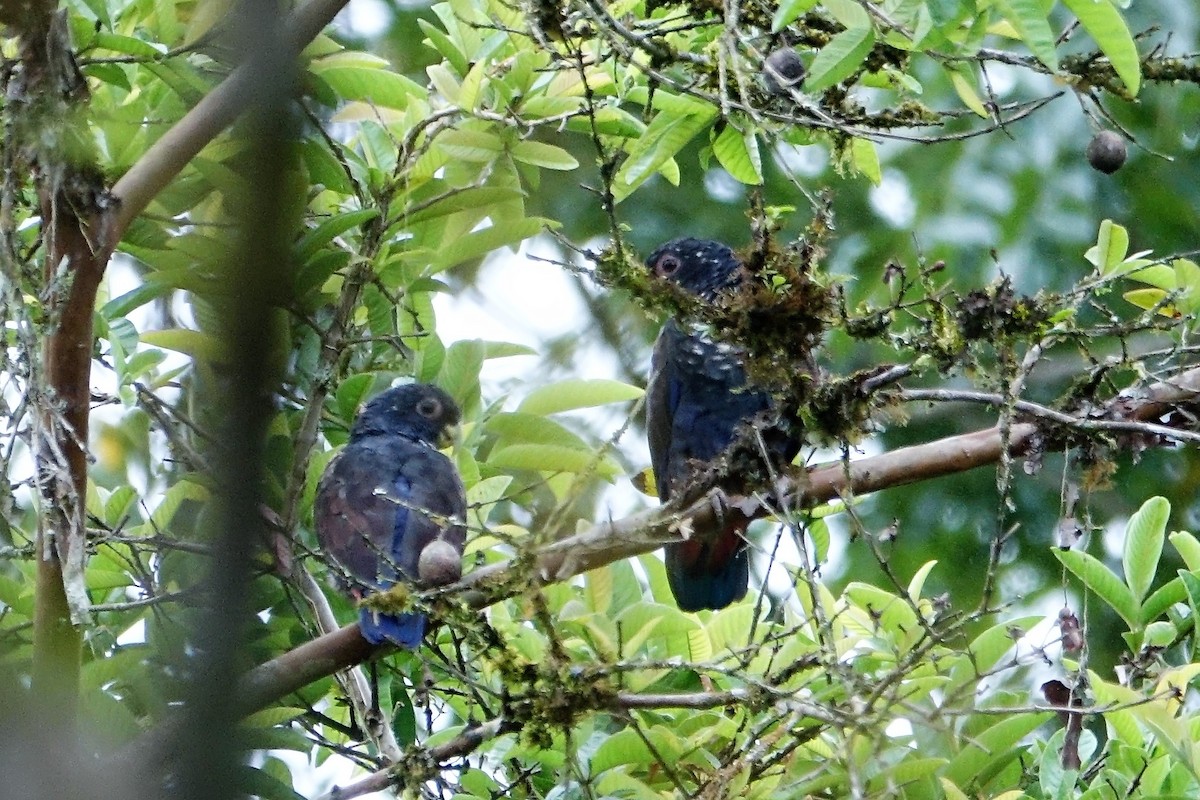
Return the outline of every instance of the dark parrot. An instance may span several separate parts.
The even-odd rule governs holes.
[[[314,508],[316,531],[323,550],[345,569],[349,592],[355,599],[387,589],[399,581],[423,587],[448,584],[461,577],[461,556],[464,546],[466,501],[463,483],[452,461],[437,449],[437,443],[461,415],[451,396],[434,386],[411,384],[389,389],[369,401],[351,427],[349,443],[328,465],[320,482]],[[388,641],[409,649],[419,646],[427,620],[419,613],[389,615],[363,608],[360,613],[361,635],[374,644]]]
[[[654,346],[647,390],[646,415],[651,462],[660,499],[665,503],[682,490],[697,467],[718,457],[735,441],[739,426],[773,407],[769,394],[748,384],[742,351],[731,345],[711,341],[699,332],[688,332],[673,318],[665,324]],[[720,609],[745,596],[749,577],[749,559],[743,534],[750,520],[731,508],[717,531],[695,530],[687,541],[665,546],[666,570],[671,590],[681,610]],[[657,278],[671,282],[711,303],[722,293],[737,287],[749,274],[730,248],[718,242],[689,238],[672,241],[652,252],[646,265]],[[799,448],[788,443],[778,455],[790,462]]]

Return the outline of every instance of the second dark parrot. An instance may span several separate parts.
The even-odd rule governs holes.
[[[665,503],[685,488],[697,468],[723,454],[736,439],[740,428],[773,406],[769,393],[748,383],[743,352],[730,344],[712,341],[700,332],[690,332],[673,318],[663,326],[654,347],[647,389],[646,412],[651,462],[660,499]],[[731,508],[716,531],[695,530],[687,541],[665,546],[666,570],[671,590],[681,610],[721,609],[745,596],[749,578],[749,561],[744,532],[750,520]],[[688,238],[671,241],[652,252],[646,265],[657,278],[671,282],[711,303],[722,293],[737,288],[749,274],[730,248],[718,242]],[[787,463],[800,451],[798,445],[786,444],[778,455]]]
[[[437,449],[437,443],[459,419],[460,411],[450,396],[434,386],[413,383],[389,389],[369,401],[351,427],[349,443],[327,467],[320,482],[314,508],[316,531],[322,547],[345,571],[349,592],[355,599],[388,589],[399,581],[425,587],[451,583],[461,575],[461,556],[464,546],[466,501],[463,483],[452,461]],[[424,615],[416,613],[389,615],[365,608],[360,611],[361,634],[374,645],[387,641],[406,648],[418,647],[427,624]]]

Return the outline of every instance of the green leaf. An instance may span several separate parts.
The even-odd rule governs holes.
[[[881,167],[875,143],[867,139],[857,137],[852,140],[851,147],[851,155],[852,163],[856,171],[864,176],[877,186],[882,182]]]
[[[208,500],[210,495],[209,490],[204,486],[191,480],[181,480],[173,485],[163,494],[162,499],[151,516],[145,528],[148,534],[152,535],[168,530],[175,515],[185,501],[191,501],[202,503]]]
[[[546,415],[564,411],[630,401],[640,398],[645,392],[641,389],[615,380],[599,379],[594,380],[578,379],[570,379],[538,388],[531,392],[519,406],[518,410],[530,414]]]
[[[949,70],[949,74],[952,85],[956,93],[966,106],[974,113],[984,119],[990,119],[990,115],[986,107],[983,103],[977,91],[977,81],[973,72],[970,67],[965,65],[958,68]]]
[[[335,399],[339,415],[346,420],[352,420],[360,407],[365,401],[375,381],[375,375],[371,373],[362,373],[350,376],[343,380],[336,390]]]
[[[422,32],[426,35],[427,39],[424,43],[442,55],[460,75],[465,74],[469,68],[469,60],[444,32],[426,20],[418,19],[417,22]]]
[[[836,21],[848,29],[859,28],[869,25],[870,17],[859,1],[855,0],[824,0],[822,4],[826,11],[830,13]]]
[[[1155,497],[1146,501],[1130,520],[1127,526],[1122,559],[1126,582],[1134,598],[1139,604],[1148,592],[1155,576],[1165,539],[1165,529],[1170,513],[1170,504],[1164,497]]]
[[[726,124],[720,134],[716,136],[712,144],[713,152],[721,166],[735,179],[744,184],[751,185],[761,185],[763,181],[761,158],[756,137],[752,130],[744,132],[731,122]]]
[[[1006,20],[1010,22],[1019,34],[1021,39],[1034,55],[1039,60],[1053,71],[1057,70],[1058,66],[1053,33],[1049,23],[1044,5],[1038,0],[997,0],[997,5]]]
[[[521,356],[538,355],[536,349],[524,344],[491,340],[482,340],[485,347],[485,359],[495,359]]]
[[[911,579],[907,588],[907,594],[914,603],[920,599],[926,579],[932,570],[938,564],[937,560],[931,560],[922,565],[917,571]]]
[[[470,187],[450,192],[440,199],[427,205],[414,203],[415,210],[402,212],[398,217],[394,227],[389,229],[389,233],[394,233],[396,226],[409,231],[415,225],[446,217],[457,212],[472,210],[484,211],[490,206],[503,204],[515,200],[519,200],[525,196],[518,188],[484,186],[482,187]],[[499,153],[497,151],[488,155],[484,160],[489,162]]]
[[[426,71],[431,83],[438,93],[447,101],[455,105],[459,105],[460,84],[456,76],[451,73],[444,65],[436,64],[428,67]]]
[[[620,473],[620,467],[610,458],[598,457],[595,453],[574,448],[543,444],[515,444],[492,452],[486,461],[488,465],[497,469],[516,470],[531,470],[550,473],[563,472],[578,474],[595,474],[609,481]]]
[[[293,790],[291,786],[262,770],[247,766],[238,766],[238,785],[247,793],[266,800],[304,800],[304,798]]]
[[[323,221],[300,237],[295,246],[297,258],[300,262],[307,261],[320,248],[342,234],[379,216],[379,209],[363,209],[337,214]]]
[[[620,730],[604,739],[591,758],[590,767],[590,774],[598,776],[609,770],[631,765],[646,767],[659,764],[662,758],[679,759],[683,754],[682,740],[666,731],[660,725],[642,732],[630,728]]]
[[[579,166],[579,162],[565,150],[559,147],[531,140],[522,140],[513,145],[511,151],[513,158],[519,161],[548,169],[564,171],[573,170]]]
[[[1158,314],[1170,318],[1178,317],[1179,313],[1173,304],[1166,302],[1170,292],[1162,289],[1155,288],[1151,289],[1137,289],[1123,293],[1122,297],[1127,301],[1135,306],[1144,310],[1156,309]]]
[[[1125,583],[1105,565],[1092,556],[1084,552],[1055,548],[1051,550],[1063,565],[1080,579],[1087,588],[1101,598],[1122,617],[1131,629],[1139,627],[1139,604]]]
[[[180,352],[200,361],[216,362],[222,360],[225,348],[219,338],[201,332],[188,329],[170,329],[159,331],[150,331],[140,335],[143,344]]]
[[[1003,656],[1012,650],[1018,638],[1038,623],[1042,621],[1043,617],[1031,615],[1001,622],[993,626],[979,635],[967,646],[965,656],[951,669],[952,687],[959,687],[975,681],[995,668]]]
[[[1099,227],[1097,243],[1086,251],[1085,258],[1104,274],[1108,274],[1123,262],[1128,251],[1129,240],[1128,233],[1124,227],[1114,223],[1109,219],[1104,219]]]
[[[715,109],[689,102],[686,112],[679,113],[672,109],[660,111],[643,134],[631,147],[629,157],[618,171],[613,185],[614,197],[618,202],[628,196],[642,183],[657,171],[665,167],[678,152],[700,132],[709,126],[716,115]]]
[[[1140,87],[1140,60],[1134,40],[1121,14],[1109,0],[1063,0],[1065,6],[1077,16],[1085,29],[1097,43],[1100,49],[1108,58],[1117,74],[1125,84],[1131,95],[1137,95]]]
[[[137,490],[130,486],[121,486],[114,490],[104,503],[103,516],[104,521],[111,527],[116,527],[129,512],[138,498]]]
[[[610,564],[585,573],[584,580],[584,590],[591,609],[601,614],[607,613],[611,605],[613,593],[614,577]]]
[[[90,43],[97,51],[105,51],[144,58],[157,58],[163,56],[163,51],[148,42],[129,36],[102,31],[96,32]]]
[[[494,132],[475,129],[455,129],[444,132],[435,139],[435,145],[455,158],[473,162],[488,163],[495,159],[505,148],[504,140]]]
[[[547,226],[557,226],[552,220],[534,217],[507,222],[503,225],[495,225],[461,236],[437,252],[431,264],[431,272],[441,271],[480,257],[501,247],[513,246],[539,233]]]
[[[1019,754],[1017,747],[1021,739],[1052,717],[1051,712],[1015,714],[1003,719],[985,730],[971,736],[962,752],[954,758],[945,770],[945,776],[959,786],[972,786],[981,774],[995,772],[998,767],[1010,761]]]
[[[480,376],[486,350],[483,340],[475,340],[457,341],[447,348],[437,382],[444,389],[456,400],[461,408],[466,411],[476,408],[480,400]]]
[[[277,706],[261,710],[250,715],[242,720],[241,725],[248,727],[269,727],[290,722],[306,713],[306,709],[297,707]]]
[[[623,641],[627,644],[622,654],[627,657],[639,652],[651,658],[681,658],[689,662],[706,661],[712,657],[712,648],[706,632],[695,614],[684,613],[675,607],[653,603],[643,602],[632,605],[617,616],[615,621],[621,630]]]
[[[1175,273],[1175,282],[1179,293],[1176,300],[1176,304],[1184,315],[1195,315],[1200,309],[1200,266],[1189,259],[1179,258],[1171,261],[1171,266]]]
[[[814,93],[822,91],[847,78],[862,67],[866,57],[872,49],[875,39],[874,27],[868,24],[862,27],[848,29],[834,36],[818,53],[812,63],[804,85],[806,91]]]
[[[1179,632],[1172,623],[1165,621],[1157,621],[1148,625],[1143,634],[1143,646],[1164,648],[1173,643]]]
[[[772,33],[777,33],[796,19],[802,14],[816,5],[816,0],[784,0],[777,7],[772,18]]]
[[[1141,611],[1141,621],[1143,625],[1148,624],[1163,614],[1174,604],[1185,602],[1189,599],[1187,590],[1184,581],[1181,577],[1176,577],[1155,591],[1144,601]],[[1181,574],[1190,575],[1192,574],[1181,570]]]
[[[1183,559],[1189,570],[1200,571],[1200,540],[1187,531],[1178,531],[1167,536],[1170,542]]]
[[[425,93],[422,87],[402,75],[388,70],[353,66],[318,67],[319,62],[313,62],[314,72],[332,88],[343,101],[358,101],[367,102],[380,107],[403,110],[413,98],[423,97]]]
[[[593,115],[596,131],[602,134],[630,138],[640,137],[645,131],[647,127],[642,121],[623,109],[616,107],[601,107]],[[578,117],[570,119],[566,124],[567,129],[575,132],[588,134],[592,133],[592,121],[585,117]]]
[[[548,444],[591,452],[591,447],[579,436],[553,420],[541,415],[521,412],[508,412],[495,415],[485,423],[485,430],[498,436],[499,440],[498,446],[502,447],[512,444],[527,443]]]

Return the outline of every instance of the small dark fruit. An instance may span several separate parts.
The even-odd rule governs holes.
[[[799,56],[793,49],[785,47],[777,49],[768,55],[763,64],[762,74],[764,86],[769,93],[782,96],[789,96],[792,89],[798,88],[805,76],[805,67]]]
[[[1092,138],[1087,147],[1086,154],[1089,163],[1093,168],[1106,174],[1112,174],[1123,165],[1127,157],[1127,147],[1123,138],[1114,132],[1106,130],[1098,133]]]

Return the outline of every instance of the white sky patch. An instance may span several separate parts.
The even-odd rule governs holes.
[[[392,15],[388,5],[380,0],[356,0],[356,2],[347,4],[343,11],[336,17],[335,24],[363,37],[372,38],[378,37],[386,31],[392,19]]]
[[[883,172],[880,184],[871,188],[869,194],[869,201],[875,212],[893,227],[899,229],[910,228],[915,218],[916,205],[906,179],[900,171],[888,169]]]
[[[813,178],[823,173],[828,163],[828,155],[821,147],[779,144],[772,151],[777,162],[783,170],[795,177],[804,177]]]
[[[459,295],[440,293],[433,298],[439,336],[447,346],[458,340],[482,339],[522,344],[540,351],[546,340],[579,331],[591,316],[561,267],[525,257],[530,252],[548,257],[557,257],[535,239],[524,245],[518,253],[503,249],[492,254],[479,271],[479,281]],[[485,361],[482,379],[493,381],[528,376],[534,357],[512,357]],[[590,360],[582,377],[611,377],[616,365]]]
[[[735,179],[723,169],[715,168],[706,171],[704,177],[704,185],[708,195],[719,202],[730,203],[741,200],[745,193],[745,185]]]

